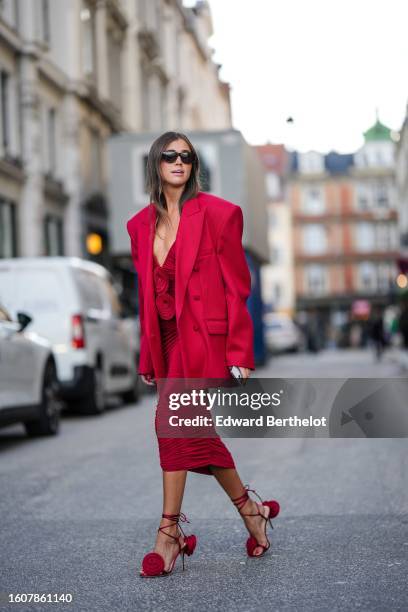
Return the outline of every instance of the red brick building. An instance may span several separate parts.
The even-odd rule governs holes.
[[[378,122],[364,134],[365,140],[363,147],[353,154],[330,153],[325,155],[314,152],[292,154],[291,170],[289,178],[288,197],[292,211],[295,279],[296,310],[314,314],[323,344],[328,340],[347,343],[347,327],[354,323],[363,329],[373,305],[384,307],[393,299],[397,274],[396,263],[398,246],[397,227],[397,203],[394,173],[394,143],[389,129]]]

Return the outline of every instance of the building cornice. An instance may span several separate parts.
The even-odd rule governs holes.
[[[108,124],[113,131],[120,131],[125,129],[125,121],[120,110],[111,102],[106,99],[101,99],[94,84],[87,82],[83,79],[70,79],[67,83],[67,93],[74,95],[83,102],[89,105],[93,110],[97,111]]]
[[[38,66],[38,70],[40,75],[46,80],[53,85],[59,89],[61,93],[65,93],[68,88],[68,82],[69,80],[65,73],[61,70],[52,62],[48,58],[42,57],[39,61]]]
[[[398,250],[374,251],[370,251],[364,252],[350,249],[346,252],[327,253],[319,255],[310,255],[295,251],[294,254],[294,265],[298,267],[313,263],[343,265],[347,263],[360,263],[366,261],[374,262],[389,261],[395,261],[398,256]]]
[[[20,184],[23,183],[26,177],[22,163],[21,158],[17,157],[17,158],[8,159],[7,157],[2,157],[4,158],[0,158],[0,175],[6,176],[6,177],[15,181]]]
[[[361,211],[356,211],[333,213],[326,213],[318,215],[314,215],[293,211],[292,216],[294,224],[301,225],[336,222],[341,223],[347,223],[351,221],[371,221],[375,222],[386,221],[395,221],[399,215],[395,209],[388,210],[379,212]]]
[[[4,43],[8,48],[14,52],[20,51],[22,46],[21,38],[16,30],[12,28],[0,18],[0,43]]]

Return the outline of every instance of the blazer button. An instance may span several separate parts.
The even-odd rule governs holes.
[[[193,325],[193,330],[196,331],[200,330],[199,329],[199,326],[196,324]]]
[[[193,269],[195,272],[199,271],[199,265],[195,265],[193,268]]]
[[[200,300],[200,296],[199,295],[195,295],[194,294],[193,299],[197,301]]]

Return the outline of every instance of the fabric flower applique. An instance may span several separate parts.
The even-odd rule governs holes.
[[[156,267],[154,271],[154,281],[156,293],[160,294],[166,292],[169,286],[169,277],[163,269]]]
[[[157,309],[159,313],[162,318],[167,320],[172,318],[175,314],[175,301],[172,295],[167,293],[163,292],[157,295],[156,299],[156,303]]]

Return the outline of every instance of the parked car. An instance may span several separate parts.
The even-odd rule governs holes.
[[[103,412],[108,394],[120,394],[126,402],[138,400],[139,380],[136,364],[138,360],[139,340],[135,322],[124,319],[121,305],[110,273],[98,264],[78,258],[62,257],[40,257],[7,259],[0,260],[0,296],[10,311],[24,310],[33,318],[32,329],[51,342],[61,388],[61,397],[77,411],[94,414]]]
[[[31,436],[44,435],[54,435],[58,433],[59,427],[61,405],[59,399],[59,389],[56,371],[56,366],[50,343],[28,329],[32,320],[26,313],[19,312],[15,321],[4,307],[0,303],[0,426],[4,426],[19,422],[24,424],[27,434]]]
[[[275,353],[284,352],[296,352],[301,348],[303,340],[301,331],[299,329],[293,321],[288,315],[275,313],[268,313],[264,315],[265,335],[265,339],[268,350]]]

